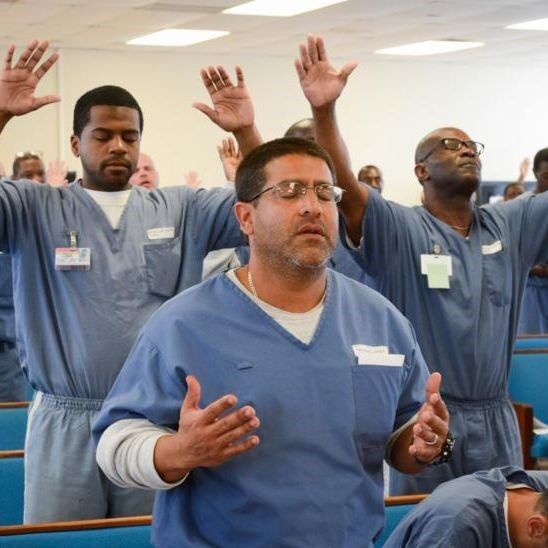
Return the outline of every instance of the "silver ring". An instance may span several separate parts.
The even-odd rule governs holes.
[[[434,439],[431,441],[430,442],[426,441],[425,442],[426,445],[433,446],[437,444],[439,440],[439,437],[437,433],[434,433],[435,435]]]

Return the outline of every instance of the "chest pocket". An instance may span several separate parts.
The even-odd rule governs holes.
[[[482,255],[483,265],[483,273],[484,287],[487,292],[489,300],[496,306],[502,307],[510,303],[512,294],[511,289],[511,271],[509,261],[509,252],[504,249],[495,253]]]
[[[175,294],[178,283],[182,260],[181,239],[178,237],[162,243],[152,243],[144,244],[144,253],[147,287],[149,293],[170,298]]]
[[[352,367],[352,376],[357,433],[360,444],[363,448],[383,448],[392,432],[399,398],[404,367],[368,365],[357,365]]]

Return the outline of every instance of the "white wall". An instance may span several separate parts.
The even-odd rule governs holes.
[[[548,144],[548,138],[545,134],[548,74],[533,67],[503,67],[452,65],[424,62],[381,61],[357,67],[339,104],[340,124],[349,146],[355,169],[366,163],[378,164],[385,173],[387,197],[409,204],[418,203],[420,188],[413,175],[413,155],[415,145],[424,134],[437,127],[448,125],[460,127],[485,145],[483,179],[488,180],[511,180],[516,178],[520,160]],[[82,50],[62,51],[62,65],[44,79],[39,91],[49,93],[58,88],[64,98],[60,106],[52,106],[10,123],[0,143],[0,160],[10,164],[14,152],[27,149],[43,150],[47,160],[57,156],[67,159],[72,168],[79,169],[78,161],[72,158],[68,144],[71,129],[73,105],[78,96],[92,87],[109,83],[126,87],[137,97],[145,113],[145,128],[141,149],[153,155],[160,172],[162,184],[182,183],[184,171],[195,169],[207,185],[219,184],[223,178],[215,147],[223,135],[206,117],[191,107],[192,102],[209,100],[199,77],[199,67],[212,63],[225,64],[232,69],[237,62],[243,66],[256,106],[257,122],[265,139],[279,137],[292,122],[309,115],[308,107],[300,91],[291,59],[223,56],[211,58],[181,53],[128,53]],[[63,147],[59,147],[58,118],[61,122]]]

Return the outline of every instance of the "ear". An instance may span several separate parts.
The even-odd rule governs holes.
[[[527,530],[529,538],[543,538],[548,532],[546,529],[546,518],[539,514],[533,514],[527,521]]]
[[[430,176],[428,169],[424,163],[419,163],[415,165],[414,171],[417,178],[420,184],[423,185],[425,181],[429,180]]]
[[[243,202],[236,202],[234,206],[234,213],[240,225],[241,231],[247,236],[252,235],[254,231],[253,220],[253,213],[255,209],[251,203]]]
[[[75,157],[79,157],[80,155],[79,149],[80,141],[79,137],[73,134],[70,138],[71,149],[73,154]]]

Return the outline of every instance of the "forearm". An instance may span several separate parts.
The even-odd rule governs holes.
[[[12,115],[6,112],[2,111],[0,111],[0,134],[2,133],[7,123],[11,120],[12,116]]]
[[[184,476],[172,481],[165,481],[159,474],[155,468],[154,458],[157,441],[167,435],[171,431],[153,424],[143,419],[126,419],[113,424],[105,430],[98,444],[96,458],[99,465],[107,477],[116,484],[123,487],[132,487],[154,489],[168,489],[181,482]]]
[[[344,217],[349,236],[357,244],[361,235],[361,224],[368,200],[368,190],[366,186],[359,183],[353,174],[348,150],[340,132],[336,119],[334,103],[326,107],[312,109],[315,124],[316,140],[331,156],[336,170],[337,184],[345,190],[340,206],[341,212]]]
[[[179,482],[185,478],[192,469],[186,468],[184,463],[181,462],[180,453],[181,455],[179,444],[176,436],[172,434],[168,434],[159,438],[156,443],[154,450],[154,467],[161,478],[167,483],[174,483]]]
[[[244,157],[252,150],[263,143],[262,138],[254,122],[253,125],[240,128],[240,129],[233,132],[234,136],[238,143],[239,148]]]

